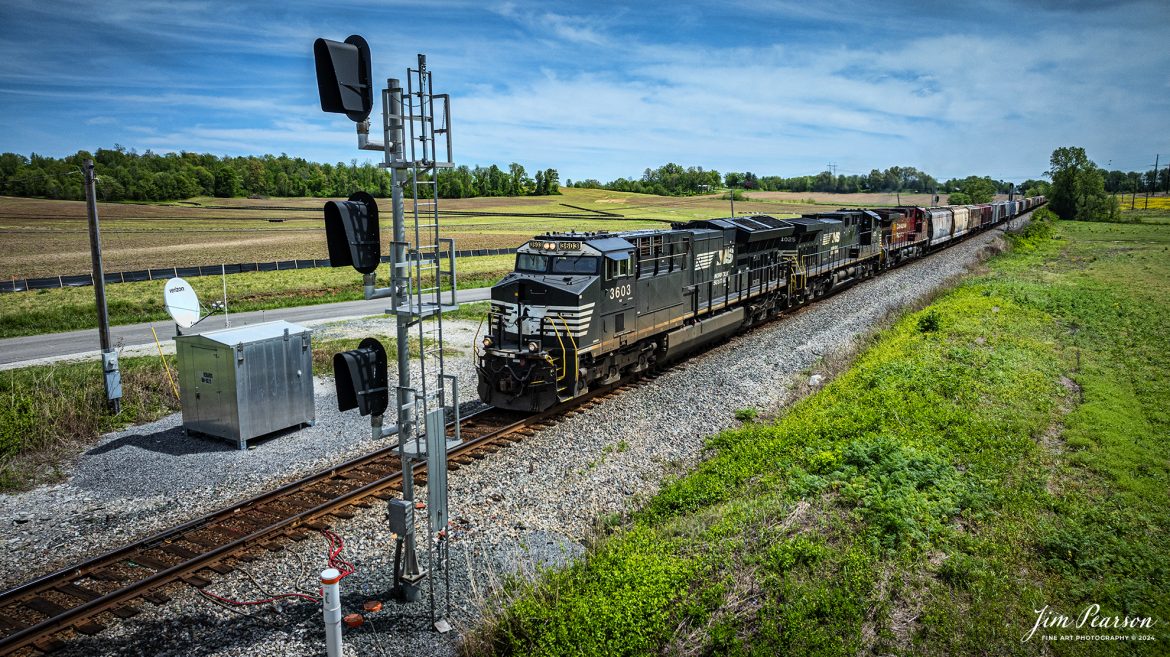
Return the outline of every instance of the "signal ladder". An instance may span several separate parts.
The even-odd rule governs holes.
[[[417,68],[408,68],[406,83],[399,114],[389,114],[390,123],[397,123],[408,146],[407,170],[412,204],[404,242],[392,242],[391,282],[394,288],[407,291],[402,301],[395,294],[392,312],[397,315],[407,315],[416,328],[417,345],[399,345],[399,349],[416,347],[419,360],[419,380],[407,405],[413,414],[414,427],[426,428],[427,411],[444,407],[457,414],[456,378],[445,374],[442,312],[457,306],[455,293],[456,281],[454,239],[440,237],[438,198],[438,170],[453,167],[450,126],[450,100],[448,94],[434,94],[425,56],[419,54]],[[436,116],[436,104],[440,105],[440,114]],[[425,430],[415,433],[416,440]],[[398,254],[406,254],[400,261]],[[444,159],[439,159],[440,148]]]

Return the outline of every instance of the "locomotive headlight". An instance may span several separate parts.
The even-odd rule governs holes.
[[[482,344],[485,349],[490,348],[492,345],[492,341],[490,337],[485,336],[482,341]]]
[[[528,350],[533,353],[537,352],[538,350],[538,346],[536,342],[529,342],[527,346],[528,346]]]

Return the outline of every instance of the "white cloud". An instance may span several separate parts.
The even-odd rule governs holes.
[[[1023,34],[1008,30],[972,36],[964,32],[936,33],[889,42],[857,41],[829,48],[767,44],[721,48],[680,48],[674,45],[623,44],[626,79],[619,73],[567,72],[523,79],[504,90],[481,90],[457,98],[462,150],[486,161],[539,160],[538,166],[561,166],[563,177],[637,175],[643,168],[668,161],[788,175],[818,171],[829,158],[851,171],[901,164],[917,165],[943,177],[983,174],[1007,178],[1039,177],[1053,148],[1068,143],[1087,144],[1091,155],[1119,147],[1107,126],[1117,125],[1139,134],[1158,129],[1157,107],[1167,107],[1167,98],[1125,87],[1133,65],[1152,47],[1148,40],[1118,29],[1062,29]]]
[[[1056,145],[1083,145],[1097,159],[1139,160],[1133,153],[1170,149],[1170,144],[1151,145],[1170,114],[1170,61],[1164,45],[1170,13],[1165,1],[1129,3],[1104,13],[1083,5],[1021,8],[1006,0],[979,0],[960,7],[911,2],[903,5],[845,0],[833,5],[790,1],[733,0],[728,6],[688,5],[661,7],[519,3],[486,8],[476,3],[441,4],[347,0],[342,8],[295,0],[272,11],[223,2],[112,2],[96,13],[76,2],[60,7],[13,0],[24,23],[52,20],[94,53],[83,59],[67,44],[46,54],[29,47],[26,31],[1,31],[0,95],[5,101],[9,134],[25,151],[45,148],[33,135],[50,134],[57,125],[89,126],[81,138],[109,143],[148,129],[151,148],[239,153],[281,151],[327,161],[371,157],[355,150],[352,126],[345,118],[321,115],[316,103],[310,47],[315,36],[342,37],[353,29],[367,33],[378,75],[400,77],[417,52],[427,52],[438,90],[453,93],[456,157],[461,164],[522,162],[531,167],[559,167],[563,178],[630,176],[667,161],[785,175],[814,173],[832,159],[845,172],[908,163],[944,177],[975,173],[1017,178],[1039,175]]]

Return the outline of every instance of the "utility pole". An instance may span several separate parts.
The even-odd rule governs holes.
[[[734,194],[735,190],[734,185],[729,185],[729,195],[731,207],[731,216],[735,218],[734,199]]]
[[[1145,201],[1145,209],[1148,209],[1148,206],[1150,194],[1150,188],[1156,186],[1159,160],[1160,154],[1156,154],[1156,159],[1154,165],[1152,177],[1150,182],[1151,184],[1147,186]]]
[[[96,179],[94,173],[94,163],[90,158],[83,161],[84,184],[86,197],[92,266],[92,275],[97,307],[103,376],[107,398],[107,407],[110,413],[117,415],[120,411],[120,401],[122,394],[120,374],[116,352],[112,349],[105,291],[104,274],[98,216],[96,204]]]

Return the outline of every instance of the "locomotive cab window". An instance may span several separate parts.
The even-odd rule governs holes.
[[[546,273],[548,270],[548,256],[539,254],[523,253],[517,253],[516,270],[520,272],[539,273]]]
[[[552,273],[557,274],[573,274],[596,275],[598,272],[598,258],[595,256],[583,256],[556,256],[552,258]]]
[[[630,276],[630,267],[631,259],[627,253],[619,253],[617,254],[607,254],[606,259],[606,280],[613,280]]]

